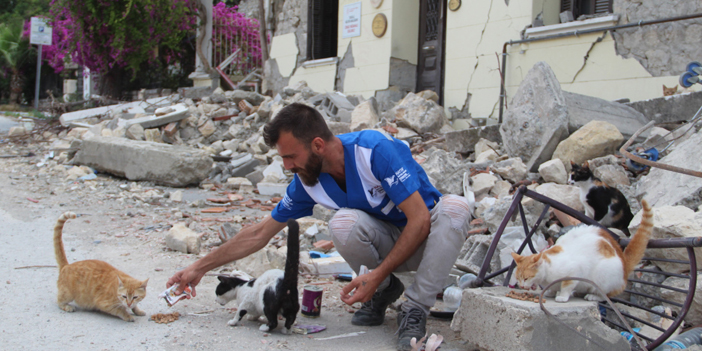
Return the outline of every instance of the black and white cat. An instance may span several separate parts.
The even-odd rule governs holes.
[[[295,220],[291,219],[287,221],[288,229],[287,256],[285,266],[285,270],[275,269],[268,270],[258,278],[249,280],[241,277],[233,277],[221,276],[217,278],[221,281],[216,288],[217,302],[223,305],[233,300],[238,301],[238,310],[234,318],[228,321],[229,325],[234,326],[238,324],[242,317],[248,313],[250,321],[257,319],[262,315],[266,317],[268,323],[261,325],[260,330],[266,332],[271,331],[277,327],[279,313],[285,318],[285,328],[281,331],[285,334],[290,334],[291,328],[295,321],[297,313],[300,308],[297,290],[299,254],[299,225]]]
[[[622,193],[617,189],[609,186],[594,176],[587,161],[581,166],[571,161],[572,168],[569,179],[569,183],[576,185],[580,188],[580,200],[585,209],[585,214],[589,217],[594,219],[604,226],[618,229],[630,236],[628,227],[633,217],[628,201]]]

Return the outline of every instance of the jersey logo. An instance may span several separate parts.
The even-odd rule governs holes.
[[[293,202],[291,198],[286,194],[280,202],[283,207],[288,210],[292,210]]]
[[[384,196],[385,192],[381,184],[376,186],[370,189],[368,189],[368,191],[371,197],[380,197]]]
[[[386,178],[385,179],[385,180],[388,185],[388,187],[392,187],[394,185],[399,183],[399,179],[396,179],[396,176],[394,175]]]
[[[403,167],[396,171],[396,174],[399,180],[403,182],[410,177],[410,173]]]

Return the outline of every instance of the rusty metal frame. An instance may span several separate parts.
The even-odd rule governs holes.
[[[489,272],[491,261],[503,232],[512,217],[516,215],[518,210],[526,237],[516,252],[520,255],[527,245],[535,252],[531,238],[545,217],[551,207],[575,218],[586,224],[600,226],[616,239],[623,248],[631,241],[627,238],[621,238],[589,217],[559,202],[521,186],[515,194],[513,201],[498,228],[491,243],[476,279],[471,284],[470,288],[495,286],[489,279],[507,273],[502,285],[507,286],[516,265],[514,261],[510,265],[495,272]],[[662,332],[661,336],[653,340],[639,334],[641,338],[647,342],[647,350],[652,350],[670,337],[681,324],[691,305],[694,297],[697,281],[697,263],[693,247],[702,247],[702,237],[691,237],[687,238],[655,239],[650,240],[647,247],[651,249],[678,248],[687,248],[689,261],[644,257],[643,260],[662,261],[690,265],[689,275],[679,274],[662,271],[654,271],[642,269],[637,269],[636,271],[674,276],[689,280],[688,289],[686,290],[641,280],[631,279],[629,281],[659,287],[687,295],[682,304],[646,294],[626,289],[627,293],[657,300],[678,308],[677,315],[669,328],[665,330],[641,319],[624,312],[621,313],[628,318],[650,326]],[[545,208],[533,226],[529,228],[521,201],[525,196],[545,204]],[[618,298],[611,298],[612,301],[659,315],[663,318],[674,319],[666,315],[629,301]],[[623,326],[607,318],[608,322],[625,330]],[[611,310],[606,304],[599,303],[601,307]]]

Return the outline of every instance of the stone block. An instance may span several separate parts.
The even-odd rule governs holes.
[[[576,131],[558,145],[553,154],[552,159],[560,159],[568,171],[570,171],[570,162],[574,162],[580,164],[591,159],[612,154],[614,154],[625,139],[614,124],[602,121],[592,121]]]
[[[351,117],[350,127],[352,131],[358,131],[366,129],[372,128],[379,122],[379,118],[374,105],[374,98],[370,98],[372,99],[361,103],[353,110]]]
[[[227,99],[236,104],[238,104],[241,100],[245,100],[252,104],[253,106],[257,106],[261,104],[265,100],[265,96],[255,92],[240,90],[236,90],[232,91],[227,91],[224,93]]]
[[[346,97],[336,93],[326,93],[319,107],[322,110],[334,121],[340,121],[340,113],[346,115],[342,111],[344,110],[348,112],[348,117],[351,117],[351,112],[355,109],[354,105],[350,103]],[[343,121],[345,122],[351,122],[350,121]]]
[[[559,184],[566,184],[568,180],[568,175],[566,171],[565,167],[563,163],[560,159],[555,159],[543,163],[539,166],[538,171],[542,178],[547,182],[553,182]]]
[[[544,62],[538,62],[530,69],[513,98],[505,114],[500,130],[504,149],[510,156],[522,158],[530,172],[536,172],[540,164],[550,159],[559,142],[568,136],[568,114],[566,102],[558,80],[549,66]]]
[[[645,199],[654,207],[669,205],[681,205],[696,210],[702,203],[702,178],[692,176],[655,167],[650,170],[649,175],[643,176],[636,184],[636,197]],[[685,141],[677,143],[669,154],[658,161],[661,163],[702,172],[702,132],[698,132]]]
[[[286,190],[288,186],[288,183],[274,183],[262,181],[256,185],[260,195],[275,196],[282,196],[286,194]]]
[[[576,186],[556,184],[557,183],[546,183],[538,186],[535,190],[538,193],[560,202],[578,211],[584,211],[583,205],[580,201],[580,189]]]
[[[600,346],[589,341],[547,315],[541,310],[538,303],[513,299],[505,296],[512,289],[505,287],[489,287],[491,288],[464,289],[460,307],[454,315],[451,325],[451,329],[460,333],[461,338],[469,341],[480,349],[491,350],[517,350],[521,351],[564,350],[601,350]],[[610,328],[600,321],[600,314],[596,303],[573,297],[568,303],[557,303],[548,298],[544,305],[555,317],[569,326],[575,328],[612,351],[629,351],[630,346],[626,339],[617,331]]]
[[[616,187],[618,185],[624,185],[629,186],[630,182],[626,170],[622,166],[618,165],[613,165],[609,164],[607,165],[603,165],[594,169],[593,172],[594,176],[600,179],[606,184],[610,186]]]
[[[428,175],[433,181],[434,186],[443,194],[452,194],[463,195],[463,190],[462,184],[464,172],[469,169],[452,155],[443,150],[437,149],[431,153],[421,165]]]
[[[132,140],[121,138],[103,138],[97,137],[84,140],[74,159],[74,163],[90,166],[100,171],[109,173],[132,180],[145,180],[176,187],[181,187],[198,183],[206,178],[212,166],[213,161],[207,154],[199,150],[186,147]]]
[[[498,180],[494,175],[487,173],[480,173],[470,177],[473,181],[472,189],[477,199],[478,198],[489,193]]]
[[[200,237],[198,234],[187,227],[182,223],[176,223],[169,231],[165,238],[165,242],[167,247],[173,250],[188,253],[199,254],[201,243]]]
[[[257,166],[261,164],[259,160],[251,158],[243,163],[235,167],[230,173],[231,177],[244,177],[255,170]]]
[[[437,133],[444,125],[448,125],[448,120],[442,107],[432,100],[425,99],[413,93],[408,93],[405,98],[389,111],[388,114],[396,122],[399,127],[405,127],[410,128],[421,134],[431,132]]]
[[[498,163],[494,165],[492,169],[495,173],[499,175],[504,179],[514,183],[524,180],[527,176],[527,169],[525,165],[520,158],[511,158]]]
[[[684,206],[657,206],[653,208],[653,219],[654,225],[652,230],[651,239],[685,238],[701,236],[702,230],[702,213],[694,211]],[[645,256],[650,257],[688,261],[687,249],[683,248],[667,248],[665,249],[647,249]],[[663,270],[674,273],[682,273],[689,270],[689,265],[662,261],[653,261],[651,262]],[[630,233],[635,233],[641,222],[642,212],[638,211],[630,223],[629,227]],[[702,248],[698,247],[694,249],[696,257],[702,257]],[[698,271],[702,270],[702,260],[698,259],[697,264]]]
[[[497,144],[501,142],[501,136],[499,132],[499,125],[490,125],[492,126],[478,127],[454,131],[449,132],[444,134],[446,140],[445,144],[448,152],[457,152],[467,154],[476,151],[475,146],[482,139],[486,139]]]

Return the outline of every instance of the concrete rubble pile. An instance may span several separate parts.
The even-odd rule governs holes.
[[[596,176],[624,193],[635,214],[640,210],[639,200],[646,199],[654,208],[654,238],[699,236],[702,229],[702,179],[654,168],[644,173],[632,171],[617,150],[634,132],[654,117],[639,112],[651,108],[617,103],[562,91],[553,73],[545,63],[538,63],[529,72],[511,102],[502,124],[454,130],[435,94],[431,92],[410,93],[384,112],[376,100],[336,93],[316,93],[303,82],[285,88],[273,98],[253,92],[216,90],[213,94],[197,99],[172,98],[166,106],[117,110],[105,116],[66,122],[73,129],[62,133],[52,146],[53,150],[65,150],[54,157],[57,161],[75,165],[75,170],[68,171],[67,180],[91,176],[93,169],[133,180],[144,180],[175,187],[198,185],[204,189],[226,190],[233,201],[236,194],[255,194],[279,199],[292,177],[275,150],[265,145],[261,132],[264,125],[289,103],[300,102],[317,108],[335,134],[372,129],[391,135],[407,143],[435,186],[443,193],[462,195],[471,190],[477,200],[470,232],[452,273],[453,279],[465,273],[478,273],[495,232],[512,202],[512,193],[522,185],[583,212],[579,189],[567,183],[571,162],[582,163],[588,161]],[[702,123],[698,122],[679,129],[685,131],[672,136],[668,129],[656,128],[638,140],[635,146],[644,149],[675,139],[675,143],[662,156],[660,162],[699,171],[702,150]],[[282,268],[285,252],[282,241],[275,240],[267,248],[236,264],[255,276],[271,267]],[[511,263],[510,253],[516,250],[525,236],[517,215],[509,223],[490,265],[492,272]],[[303,246],[313,252],[315,242],[328,239],[327,222],[334,212],[317,206],[313,218],[302,220]],[[173,226],[165,243],[181,252],[198,253],[201,247],[187,227]],[[552,216],[544,221],[535,235],[536,250],[544,249],[565,231],[562,225]],[[533,224],[543,210],[543,204],[524,198],[523,203],[527,220]],[[692,324],[702,324],[702,292],[698,292],[686,322]],[[454,320],[454,331],[468,330],[473,312],[460,308]],[[681,259],[682,248],[650,252],[671,259]],[[243,221],[221,227],[221,238],[234,235]],[[632,288],[665,298],[665,292],[632,284]],[[676,271],[675,263],[655,262],[662,269]],[[180,189],[168,194],[169,201],[181,201]],[[629,227],[633,234],[641,219],[638,213]],[[303,269],[318,273],[325,267],[312,264]],[[656,301],[649,298],[646,307],[656,307]],[[323,265],[335,266],[340,260],[333,259]],[[269,201],[258,206],[275,206],[275,201]],[[307,255],[301,262],[312,262]],[[192,206],[206,207],[194,202]]]

